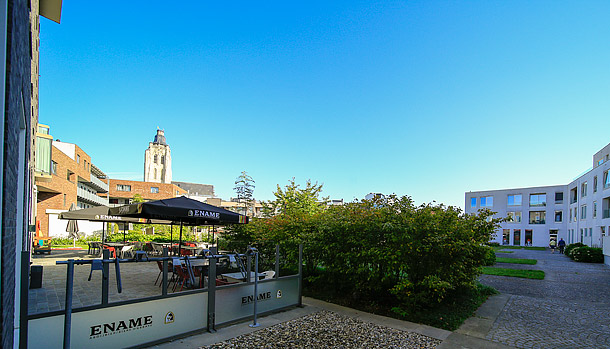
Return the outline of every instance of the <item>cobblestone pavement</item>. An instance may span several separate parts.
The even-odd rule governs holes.
[[[484,275],[480,278],[482,283],[494,287],[502,293],[511,295],[505,307],[496,320],[486,337],[489,340],[520,348],[610,348],[610,283],[610,268],[602,264],[590,264],[573,262],[567,257],[558,253],[552,254],[548,251],[513,250],[512,254],[498,255],[514,258],[530,258],[539,260],[536,265],[521,265],[498,263],[498,267],[522,269],[544,270],[545,280],[536,280]]]
[[[61,310],[65,309],[66,265],[56,265],[55,261],[60,260],[90,258],[85,251],[53,251],[52,255],[38,256],[33,257],[33,265],[43,265],[43,279],[42,288],[28,290],[28,314],[44,313],[51,311]],[[159,274],[158,264],[151,262],[143,262],[141,263],[125,263],[120,266],[122,286],[122,293],[118,294],[114,266],[109,266],[109,303],[161,295],[161,288],[154,285],[156,279]],[[90,265],[76,265],[74,271],[73,308],[101,304],[101,271],[93,271],[91,281],[88,281],[90,270]]]

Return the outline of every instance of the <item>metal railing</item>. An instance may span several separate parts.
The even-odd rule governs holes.
[[[258,251],[254,248],[248,248],[248,252],[244,254],[233,253],[227,254],[218,254],[216,248],[206,249],[203,254],[191,257],[187,256],[179,257],[169,255],[168,247],[164,247],[162,257],[150,257],[143,252],[130,259],[110,258],[110,253],[108,249],[103,250],[101,259],[71,259],[64,261],[57,261],[56,265],[67,265],[67,270],[65,304],[65,310],[60,312],[64,315],[63,338],[63,348],[70,348],[73,310],[72,302],[74,287],[74,265],[92,265],[92,270],[102,270],[102,284],[101,305],[93,307],[88,306],[86,311],[112,306],[108,304],[109,288],[109,270],[112,263],[115,267],[118,294],[122,292],[120,265],[126,263],[133,263],[162,262],[162,296],[152,297],[156,300],[176,296],[167,294],[169,280],[168,275],[169,262],[177,258],[184,261],[192,280],[194,280],[189,261],[200,259],[207,259],[209,263],[207,274],[209,279],[206,287],[188,292],[207,292],[207,332],[215,332],[216,320],[216,282],[211,282],[217,277],[217,261],[222,258],[246,258],[248,267],[244,285],[254,285],[254,293],[253,300],[254,310],[252,327],[258,326],[257,319],[257,294],[259,272],[258,267]],[[302,263],[303,246],[299,244],[298,274],[281,278],[298,278],[298,301],[291,306],[302,306]],[[271,279],[279,280],[280,255],[279,245],[276,245],[275,255],[275,273]],[[24,334],[21,338],[20,346],[27,347],[27,338],[28,324],[23,327]],[[254,258],[254,280],[251,280],[252,276],[250,272],[252,264]],[[137,299],[135,302],[143,302],[152,300],[152,298]],[[32,318],[39,318],[47,316],[54,316],[49,313],[42,316],[36,315]],[[26,265],[28,260],[24,259],[21,264]],[[82,312],[85,308],[75,310]],[[232,287],[237,285],[229,285],[225,287]],[[28,287],[22,286],[22,291]],[[117,306],[122,305],[120,301]]]
[[[101,192],[108,192],[109,190],[109,185],[106,183],[105,183],[95,176],[96,175],[91,174],[90,177],[90,181],[93,186]]]
[[[99,205],[108,205],[108,198],[101,197],[79,187],[77,187],[77,197],[78,197],[84,201],[86,201]]]

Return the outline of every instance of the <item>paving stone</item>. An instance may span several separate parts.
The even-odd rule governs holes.
[[[610,325],[607,320],[610,316],[610,268],[602,264],[577,263],[560,254],[552,254],[546,251],[515,250],[509,257],[518,258],[530,258],[539,260],[536,265],[519,266],[518,269],[529,269],[542,270],[546,273],[545,280],[535,280],[485,275],[480,278],[481,282],[494,287],[502,293],[511,295],[503,310],[499,315],[487,335],[485,339],[520,348],[610,348]],[[514,267],[515,265],[503,264],[499,267]]]

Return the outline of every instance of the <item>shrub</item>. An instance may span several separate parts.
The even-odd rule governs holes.
[[[572,255],[572,251],[576,248],[582,247],[586,246],[586,245],[580,242],[575,243],[571,244],[570,244],[565,248],[564,253],[566,255],[572,259],[574,259]]]
[[[496,255],[494,249],[490,247],[486,251],[483,263],[484,266],[491,266],[495,264],[496,262]]]
[[[409,312],[433,307],[457,294],[476,287],[476,281],[483,265],[495,260],[493,249],[486,245],[497,226],[498,219],[487,221],[493,212],[483,209],[476,215],[466,215],[458,208],[441,205],[428,205],[414,206],[411,198],[391,196],[386,198],[329,207],[324,211],[311,214],[282,214],[266,219],[255,219],[249,224],[230,227],[224,237],[230,249],[249,243],[254,245],[262,252],[280,243],[283,262],[296,267],[298,244],[302,243],[304,247],[304,275],[306,287],[327,292],[329,297],[333,296],[347,298],[355,302],[399,305],[399,309]]]
[[[495,247],[499,247],[500,245],[500,243],[496,242],[488,242],[487,245],[490,246]]]
[[[582,247],[578,247],[572,250],[571,253],[574,260],[578,262],[599,263],[604,263],[604,256],[601,248],[594,248],[586,246]]]

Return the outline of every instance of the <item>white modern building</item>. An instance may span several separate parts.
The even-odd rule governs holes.
[[[503,244],[514,245],[524,245],[529,242],[534,246],[548,246],[550,239],[563,239],[568,243],[581,242],[592,247],[605,247],[604,253],[610,256],[610,242],[608,234],[610,230],[610,143],[593,156],[593,168],[566,185],[465,192],[465,213],[475,213],[480,209],[487,208],[497,213],[493,217],[508,217],[510,221],[502,223],[493,241]]]

